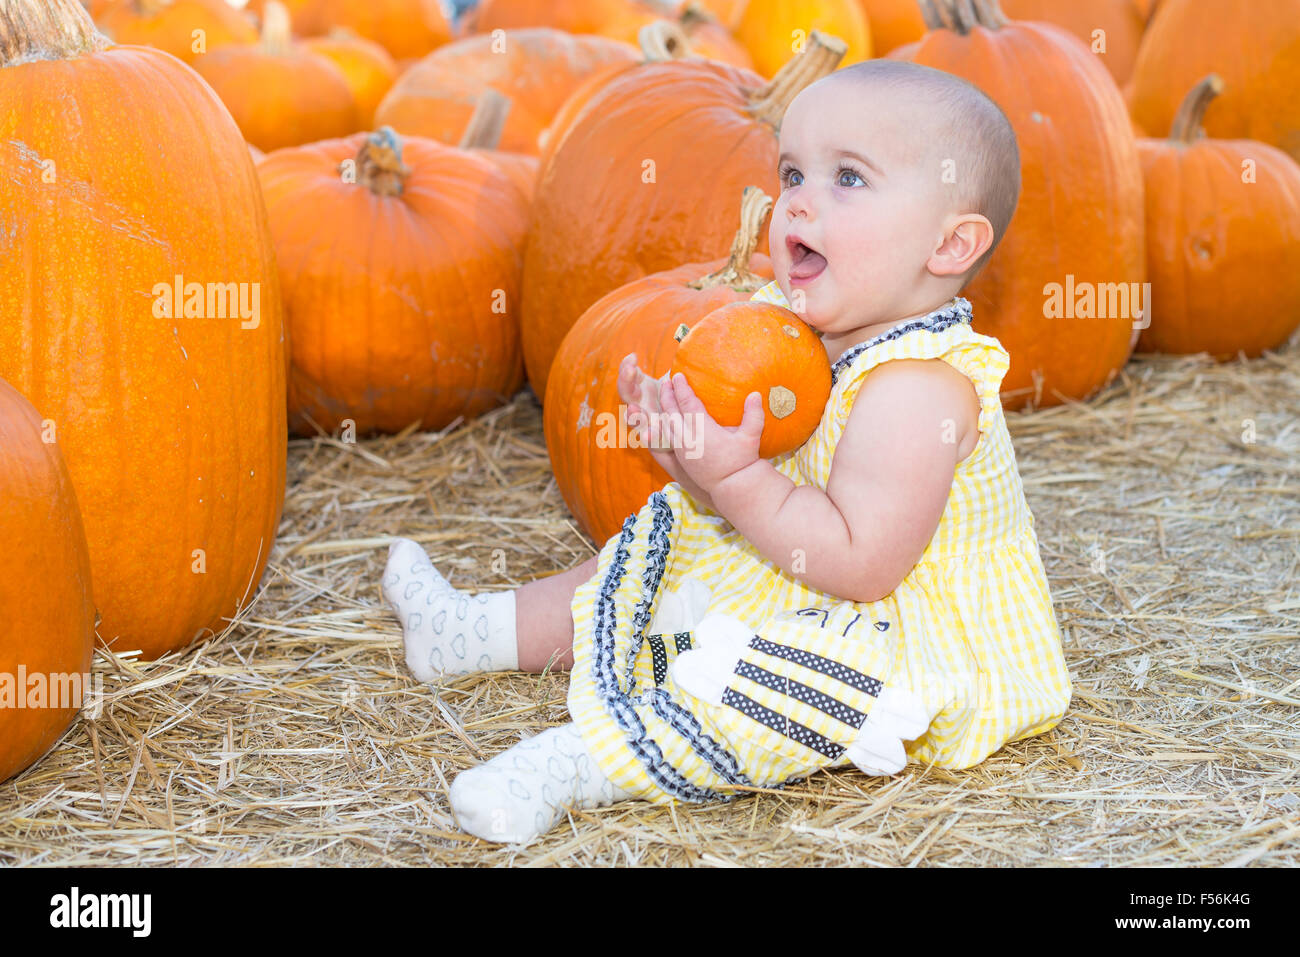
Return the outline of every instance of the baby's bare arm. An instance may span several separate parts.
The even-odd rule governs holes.
[[[977,423],[978,399],[969,380],[940,360],[894,360],[873,370],[859,391],[834,456],[827,489],[796,485],[763,459],[724,480],[712,490],[716,507],[768,560],[816,590],[854,601],[875,601],[891,593],[916,564],[934,534],[945,509],[958,459],[958,448]]]

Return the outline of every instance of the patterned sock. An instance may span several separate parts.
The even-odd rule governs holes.
[[[383,593],[404,628],[405,660],[409,669],[418,680],[429,683],[442,675],[449,676],[486,671],[518,669],[514,591],[509,590],[492,593],[468,594],[453,588],[434,568],[423,548],[409,539],[397,539],[392,543],[382,585]]]
[[[449,799],[460,828],[477,837],[499,843],[526,843],[551,830],[564,816],[566,807],[596,808],[634,797],[607,779],[589,754],[575,725],[571,722],[525,740],[487,762],[460,774],[450,786]]]

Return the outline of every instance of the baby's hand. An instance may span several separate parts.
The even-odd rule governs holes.
[[[718,424],[689,386],[684,375],[678,373],[662,386],[660,396],[664,422],[677,460],[688,477],[710,495],[721,482],[751,465],[760,458],[758,453],[765,417],[761,392],[752,392],[746,397],[741,424],[727,428]]]
[[[661,385],[667,378],[667,374],[658,381],[638,368],[636,353],[630,353],[621,361],[617,382],[617,388],[620,398],[627,407],[628,423],[630,428],[635,428],[643,445],[648,448],[670,449],[662,430],[651,430],[650,418],[659,416],[661,410],[659,395]],[[650,438],[657,434],[660,440],[657,446],[650,446]]]

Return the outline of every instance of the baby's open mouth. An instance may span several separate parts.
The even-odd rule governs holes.
[[[801,279],[810,279],[819,274],[827,266],[827,261],[824,256],[794,237],[789,237],[786,241],[791,254],[791,267],[789,275],[792,280]]]

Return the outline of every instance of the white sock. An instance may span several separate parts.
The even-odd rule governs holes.
[[[526,843],[552,829],[565,816],[565,807],[596,808],[634,797],[608,780],[589,754],[575,725],[571,722],[525,740],[487,762],[460,774],[450,786],[449,799],[460,828],[475,836],[499,843]]]
[[[418,680],[428,682],[447,676],[487,671],[518,669],[514,591],[510,590],[491,593],[467,594],[452,587],[434,568],[423,548],[411,540],[397,538],[391,545],[381,589],[404,629],[405,663]]]

